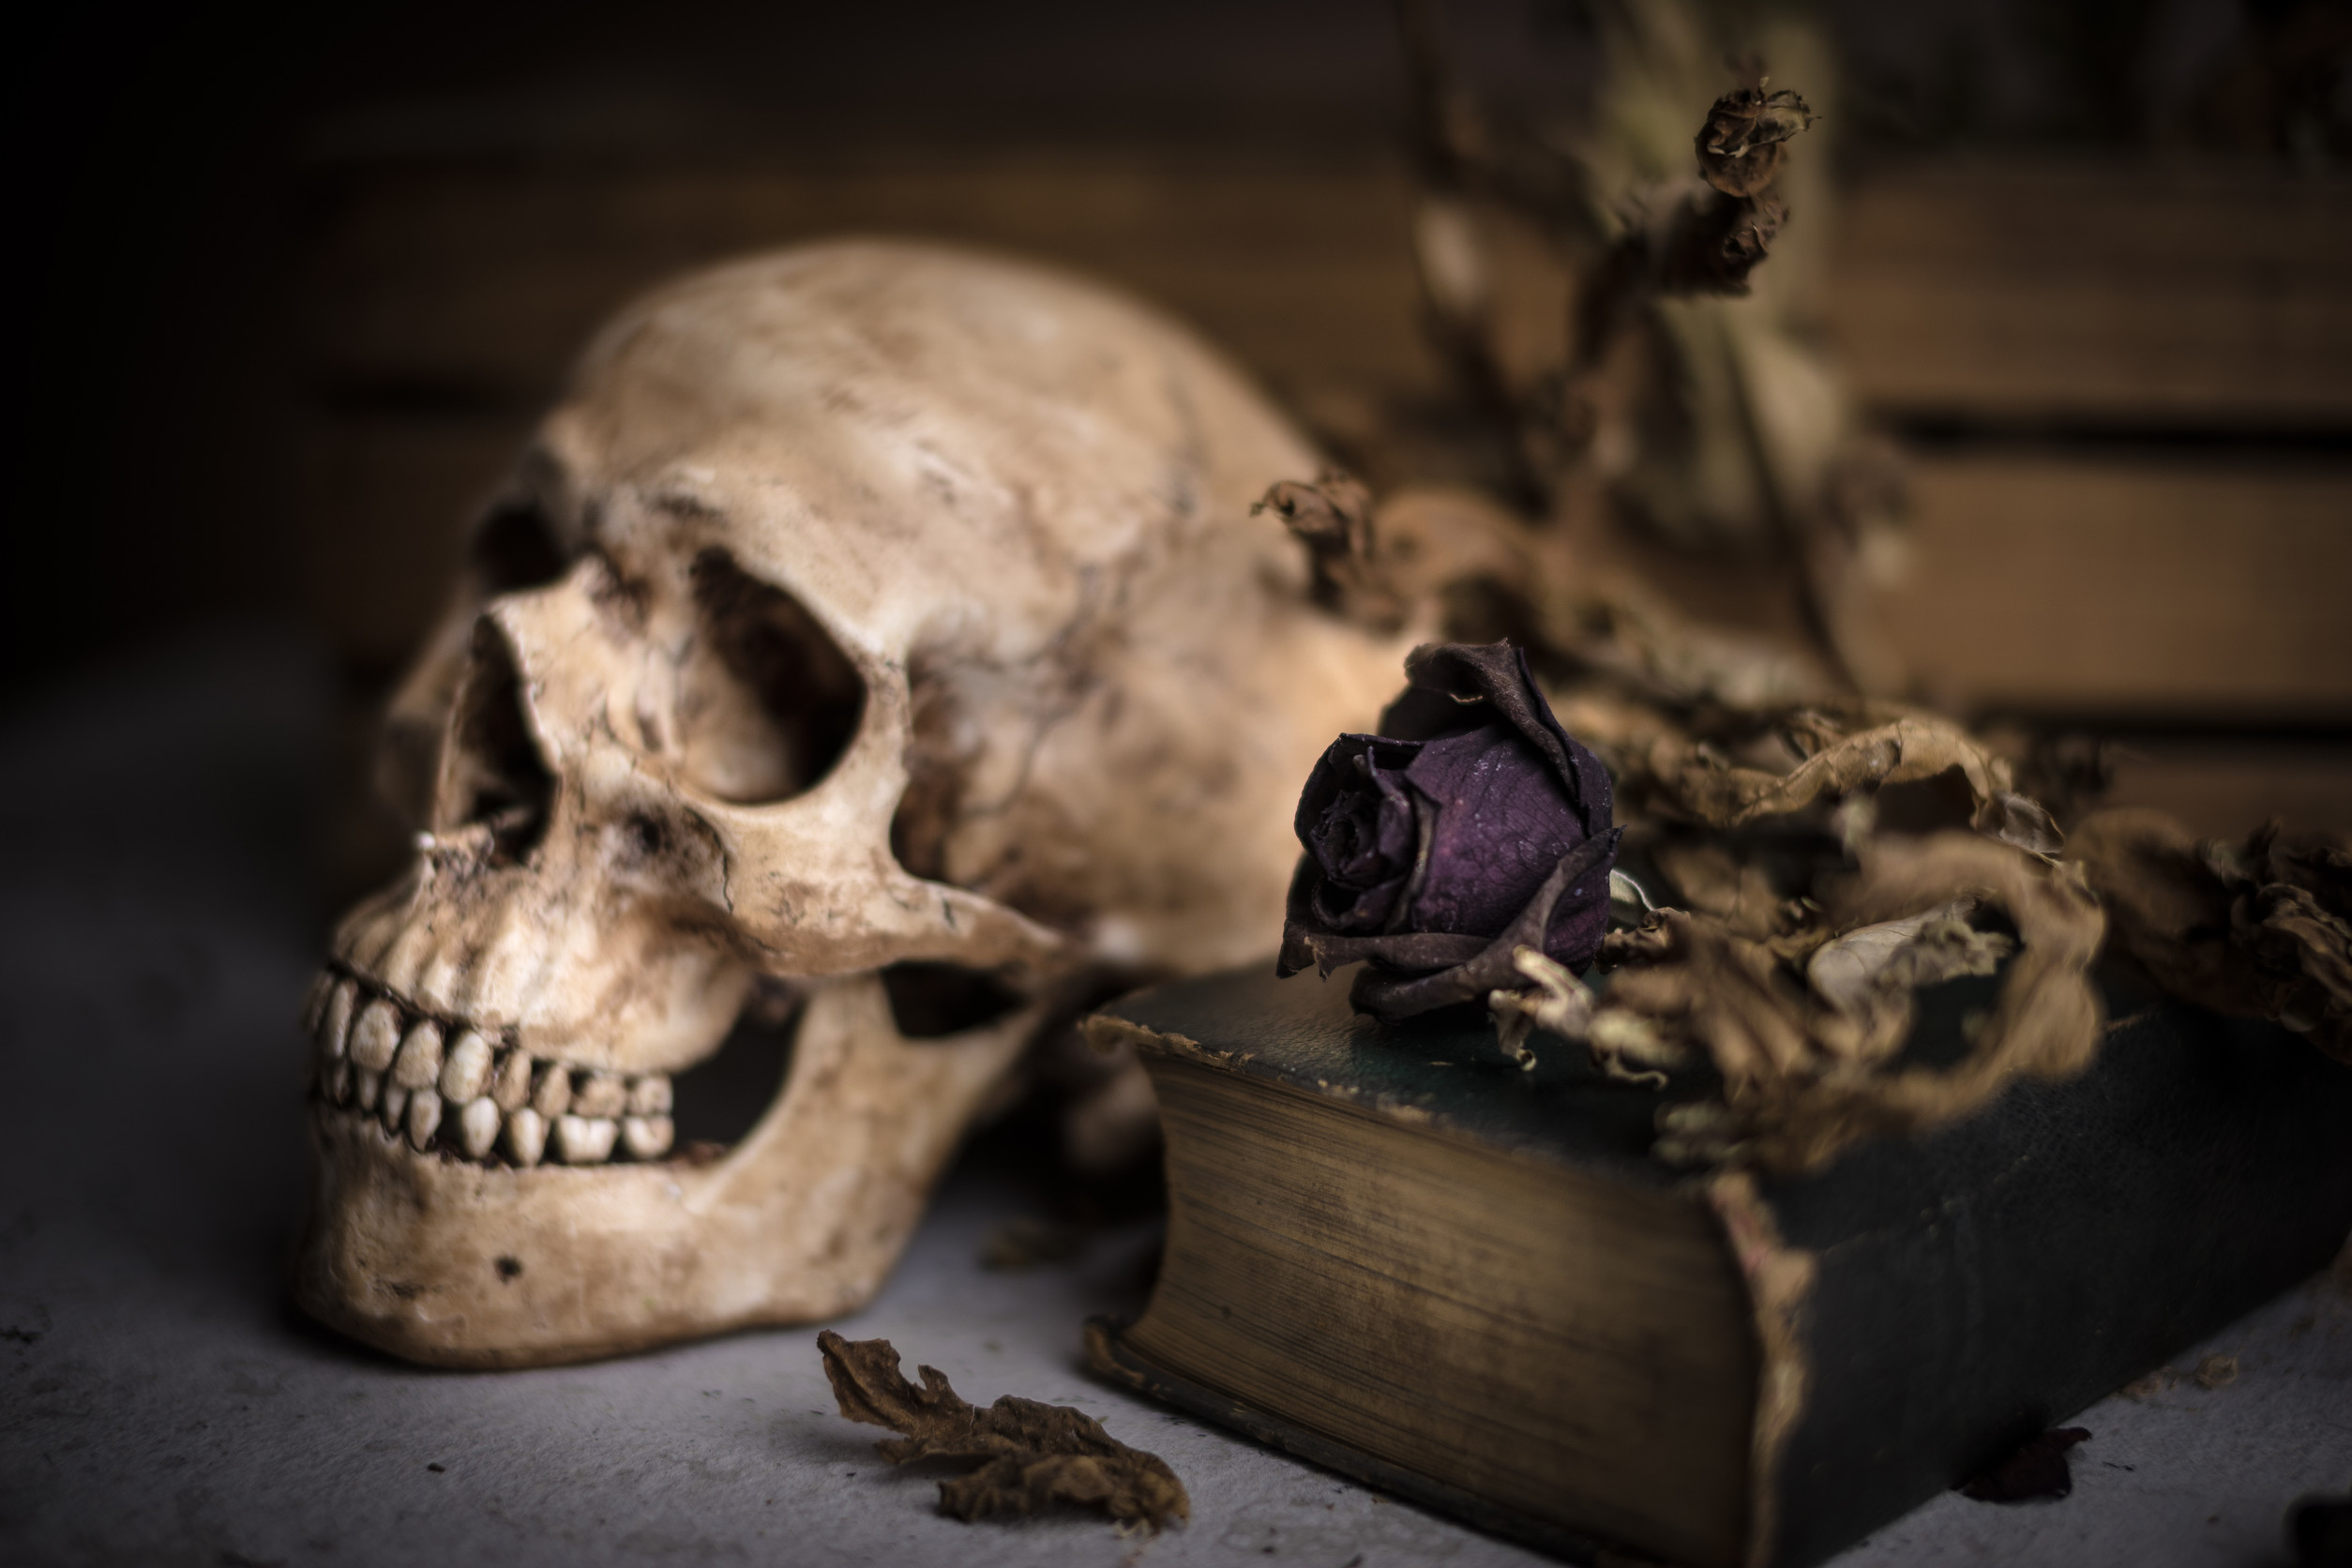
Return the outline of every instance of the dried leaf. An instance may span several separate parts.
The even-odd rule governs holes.
[[[1278,481],[1252,507],[1253,514],[1271,510],[1308,550],[1315,600],[1325,608],[1381,630],[1395,630],[1406,621],[1411,604],[1390,580],[1379,557],[1371,493],[1358,479],[1332,469],[1312,484],[1289,480]]]
[[[1917,988],[1965,975],[1992,975],[2013,948],[2008,939],[1997,933],[1979,931],[1966,923],[1973,901],[1961,898],[1937,910],[1855,928],[1816,949],[1806,966],[1806,978],[1817,994],[1847,1017],[1865,1018],[1891,1000]]]
[[[1642,297],[1744,296],[1750,293],[1750,275],[1766,257],[1788,215],[1783,204],[1769,194],[1746,198],[1726,195],[1696,179],[1650,188],[1635,199],[1626,214],[1627,229],[1604,268],[1595,272],[1579,307],[1579,319],[1592,320]],[[1604,289],[1625,299],[1622,305],[1603,296]],[[1775,167],[1782,148],[1769,149]]]
[[[1097,1507],[1122,1521],[1141,1520],[1157,1529],[1170,1518],[1188,1518],[1189,1502],[1184,1486],[1164,1460],[1111,1440],[1095,1420],[1076,1410],[1005,1395],[983,1410],[958,1397],[943,1374],[927,1365],[917,1368],[924,1383],[918,1389],[900,1373],[898,1353],[885,1338],[852,1342],[831,1331],[822,1331],[817,1339],[842,1416],[903,1434],[877,1444],[878,1451],[895,1465],[934,1456],[976,1463],[979,1469],[941,1485],[942,1511],[967,1521],[1002,1515],[1028,1515],[1060,1502]]]
[[[1780,645],[1688,622],[1631,582],[1592,572],[1582,561],[1555,550],[1515,578],[1490,573],[1481,588],[1510,610],[1508,618],[1525,625],[1530,643],[1569,666],[1606,675],[1638,700],[1679,707],[1717,703],[1741,714],[1823,699],[1832,689],[1819,668]]]
[[[1787,868],[1775,863],[1749,835],[1681,833],[1659,836],[1651,847],[1651,859],[1677,894],[1673,904],[1716,919],[1734,934],[1761,942],[1783,933],[1789,922],[1789,900],[1797,889],[1782,885]]]
[[[1606,733],[1587,741],[1606,759],[1616,762],[1621,797],[1669,818],[1723,829],[1800,811],[1818,800],[1954,774],[1969,796],[1971,826],[2033,853],[2053,853],[2064,839],[2046,811],[2014,791],[2010,764],[1950,720],[1888,704],[1868,703],[1843,712],[1819,706],[1779,716],[1780,727],[1800,746],[1817,747],[1787,772],[1735,764],[1711,744],[1658,725],[1612,757]]]
[[[1809,127],[1817,117],[1797,93],[1787,90],[1767,93],[1759,87],[1742,87],[1717,98],[1695,143],[1702,174],[1711,187],[1733,198],[1753,197],[1772,183],[1786,158],[1787,141]]]
[[[2209,1391],[2217,1390],[2236,1381],[2240,1374],[2240,1365],[2237,1357],[2223,1353],[2209,1353],[2200,1360],[2193,1374],[2193,1380],[2199,1387]]]
[[[1572,1040],[1586,1038],[1593,1013],[1593,994],[1574,972],[1535,947],[1520,944],[1512,955],[1515,969],[1534,986],[1529,989],[1497,988],[1490,993],[1489,1003],[1503,1052],[1530,1070],[1537,1062],[1526,1042],[1539,1027]],[[1663,1083],[1663,1075],[1636,1075]]]
[[[1976,1111],[2018,1074],[2064,1078],[2090,1063],[2102,1033],[2099,1003],[2087,976],[2104,929],[2098,906],[2073,871],[1974,834],[1947,833],[1865,845],[1860,871],[1834,889],[1817,927],[1768,942],[1742,936],[1717,917],[1668,909],[1606,939],[1602,962],[1617,971],[1597,1004],[1581,1000],[1562,976],[1522,963],[1532,987],[1489,998],[1509,1048],[1525,1049],[1526,1031],[1538,1026],[1585,1043],[1606,1072],[1629,1078],[1705,1058],[1723,1078],[1722,1097],[1676,1105],[1661,1112],[1660,1153],[1682,1161],[1744,1160],[1780,1172],[1816,1169],[1862,1137],[1914,1132]],[[1910,1030],[1915,988],[1961,973],[1990,972],[2007,942],[1966,925],[1957,912],[1980,901],[2004,909],[2020,934],[2000,994],[1968,1058],[1951,1068],[1885,1070]]]
[[[2352,846],[2321,834],[2291,834],[2272,823],[2239,846],[2196,841],[2175,821],[2152,810],[2123,808],[2097,813],[2079,825],[2071,852],[2111,912],[2119,946],[2163,988],[2185,1000],[2229,1014],[2269,1018],[2303,1033],[2338,1061],[2352,1063]]]

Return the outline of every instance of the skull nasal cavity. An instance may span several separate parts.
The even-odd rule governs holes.
[[[790,595],[747,574],[725,551],[712,548],[695,558],[692,583],[701,623],[701,650],[683,676],[677,721],[686,771],[698,784],[722,798],[745,804],[771,803],[800,793],[822,780],[850,746],[863,716],[867,691],[855,666],[807,611]]]
[[[475,625],[471,662],[455,716],[447,793],[452,827],[487,826],[494,857],[514,862],[527,857],[545,832],[555,778],[544,761],[523,707],[521,677],[511,648],[487,617]]]

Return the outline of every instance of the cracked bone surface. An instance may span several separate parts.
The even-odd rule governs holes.
[[[1305,559],[1276,519],[1249,506],[1276,479],[1314,477],[1319,460],[1243,379],[1186,331],[1100,287],[1015,262],[921,246],[857,242],[806,247],[685,279],[633,305],[594,339],[478,529],[450,612],[393,703],[381,776],[419,833],[407,876],[344,917],[308,1011],[315,1177],[295,1276],[300,1304],[339,1330],[411,1360],[462,1366],[530,1365],[616,1353],[747,1325],[820,1319],[856,1308],[881,1286],[957,1142],[1049,1021],[1122,984],[1257,958],[1277,940],[1298,784],[1334,733],[1371,727],[1411,638],[1377,639],[1312,606]],[[712,1058],[746,1011],[792,1032],[781,1088],[730,1149],[701,1143],[671,1080]]]

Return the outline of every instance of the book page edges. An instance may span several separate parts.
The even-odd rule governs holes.
[[[1649,1560],[1626,1556],[1601,1539],[1526,1515],[1345,1444],[1177,1375],[1138,1351],[1123,1335],[1124,1322],[1096,1316],[1084,1325],[1085,1363],[1094,1375],[1362,1484],[1458,1517],[1486,1532],[1521,1542],[1566,1560],[1606,1568],[1613,1562],[1645,1562]]]
[[[1787,1244],[1753,1178],[1742,1171],[1699,1171],[1667,1184],[1711,1217],[1744,1297],[1756,1351],[1741,1560],[1754,1568],[1768,1568],[1780,1537],[1780,1468],[1788,1440],[1804,1412],[1812,1375],[1800,1325],[1818,1272],[1815,1254]],[[1093,1319],[1086,1330],[1088,1363],[1097,1374],[1325,1467],[1449,1512],[1485,1529],[1573,1559],[1621,1560],[1621,1552],[1607,1540],[1529,1515],[1370,1455],[1186,1380],[1142,1352],[1123,1332],[1127,1324]],[[1255,1053],[1206,1048],[1189,1037],[1100,1013],[1085,1020],[1085,1038],[1099,1051],[1130,1045],[1146,1057],[1170,1058],[1328,1100],[1428,1135],[1453,1131],[1424,1107],[1363,1093],[1349,1085],[1251,1067]]]

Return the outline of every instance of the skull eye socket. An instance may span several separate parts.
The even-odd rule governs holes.
[[[744,572],[725,551],[714,549],[698,555],[691,571],[700,626],[696,648],[682,671],[675,721],[683,774],[699,788],[738,804],[768,804],[796,796],[819,783],[848,750],[864,715],[867,690],[854,665],[807,609],[792,596]]]
[[[532,498],[515,497],[497,502],[476,526],[470,547],[471,561],[487,592],[494,595],[539,587],[558,580],[568,565],[552,520],[540,504]]]

